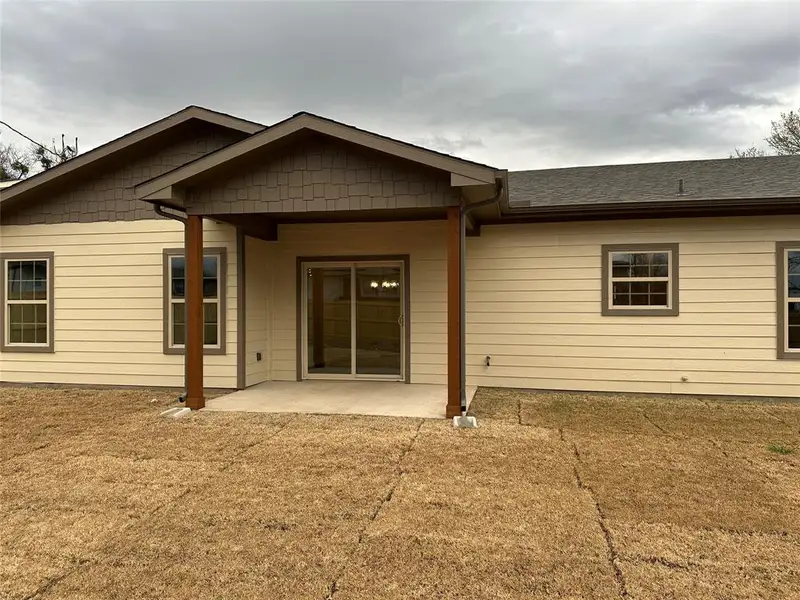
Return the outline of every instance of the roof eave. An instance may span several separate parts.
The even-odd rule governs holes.
[[[574,220],[655,218],[689,216],[725,216],[771,214],[800,214],[800,197],[786,197],[733,198],[683,199],[660,201],[614,203],[583,205],[579,204],[531,207],[503,206],[499,222],[520,221],[543,221]]]

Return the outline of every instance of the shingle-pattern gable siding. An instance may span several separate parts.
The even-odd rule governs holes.
[[[225,179],[197,187],[189,192],[186,205],[189,214],[276,213],[441,207],[458,203],[458,191],[450,187],[449,175],[390,158],[346,144],[322,139],[312,139],[293,146],[279,156],[266,157],[261,164],[254,164]]]
[[[184,138],[169,144],[155,151],[149,150],[146,155],[132,158],[122,166],[116,166],[85,179],[66,184],[64,189],[47,198],[36,200],[25,206],[19,206],[2,214],[2,225],[52,224],[74,222],[88,223],[103,221],[127,221],[156,218],[151,205],[134,199],[133,186],[164,173],[237,141],[247,135],[242,133],[204,124],[196,126],[186,133]]]

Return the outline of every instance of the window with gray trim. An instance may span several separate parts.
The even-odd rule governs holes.
[[[205,353],[225,354],[225,301],[226,287],[225,283],[226,261],[225,249],[207,249],[204,253],[202,266],[203,274],[203,336]],[[164,317],[165,327],[165,353],[184,353],[186,338],[186,277],[185,256],[182,250],[165,250],[165,313]]]
[[[778,358],[800,358],[800,243],[780,242],[776,246],[777,259],[778,297]]]
[[[52,309],[53,279],[52,269],[53,259],[52,253],[2,254],[3,281],[2,286],[2,333],[2,350],[9,351],[53,352],[53,313]]]
[[[603,295],[602,314],[607,315],[678,315],[678,246],[674,244],[637,244],[628,246],[623,245],[603,246],[602,252],[603,260]]]

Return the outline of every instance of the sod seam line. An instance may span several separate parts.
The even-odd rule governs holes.
[[[83,565],[90,562],[89,559],[80,559],[64,572],[47,579],[44,584],[31,594],[22,598],[22,600],[33,600],[38,597],[40,598],[44,594],[48,592],[52,587],[78,570]]]
[[[661,433],[669,435],[669,432],[653,421],[646,411],[642,410],[641,412],[647,422],[651,424],[654,427]]]
[[[582,490],[586,490],[593,502],[597,516],[597,521],[604,538],[606,545],[608,557],[611,566],[614,573],[614,577],[617,584],[620,597],[624,600],[630,598],[627,588],[626,580],[619,563],[619,556],[613,542],[611,533],[607,526],[605,517],[596,494],[594,490],[589,486],[585,485],[580,475],[578,467],[582,460],[577,446],[573,441],[572,448],[576,461],[573,466],[573,470],[578,488]]]
[[[396,488],[399,484],[405,472],[402,466],[403,461],[413,448],[419,436],[424,420],[421,419],[413,435],[408,444],[404,447],[399,456],[395,468],[396,477],[389,489],[377,506],[370,517],[361,530],[351,553],[345,557],[342,566],[335,576],[329,588],[324,600],[332,600],[339,588],[339,580],[343,574],[349,562],[363,541],[367,530],[371,524],[375,521],[383,508],[392,498]]]

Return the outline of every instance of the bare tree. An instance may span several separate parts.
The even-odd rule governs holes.
[[[734,149],[734,154],[730,154],[730,158],[747,158],[762,157],[767,155],[765,151],[755,146],[752,146],[741,151],[737,148]]]
[[[772,121],[771,127],[772,127],[771,133],[765,140],[772,149],[779,155],[789,155],[800,154],[800,110],[781,114],[779,121]]]
[[[35,159],[29,153],[22,151],[12,144],[0,144],[0,180],[21,179],[25,178],[35,166]]]

